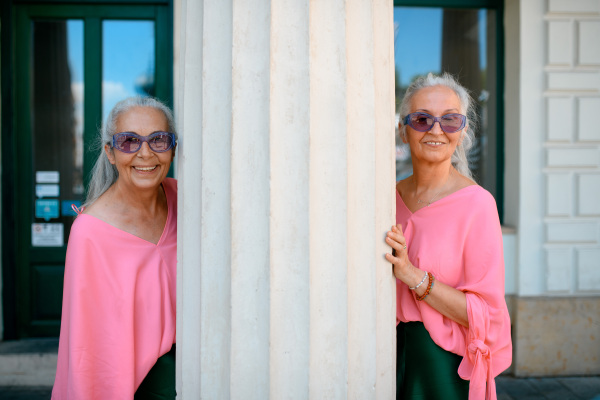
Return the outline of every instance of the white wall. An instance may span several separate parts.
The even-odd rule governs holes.
[[[542,94],[544,101],[544,127],[543,148],[544,152],[545,200],[544,216],[545,228],[544,246],[546,271],[546,292],[561,294],[573,294],[600,293],[600,126],[596,123],[600,110],[600,1],[578,0],[551,0],[543,11],[544,67],[545,86]]]
[[[600,293],[600,191],[600,127],[593,122],[600,109],[600,1],[574,0],[524,1],[510,0],[506,2],[505,24],[506,32],[506,104],[506,178],[505,219],[507,224],[516,227],[517,248],[517,293],[522,296],[553,295],[580,295]]]

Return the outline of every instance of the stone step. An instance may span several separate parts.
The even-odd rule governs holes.
[[[12,341],[0,341],[0,386],[53,386],[57,362],[58,344],[58,338],[47,338],[39,339],[35,339],[27,339]]]

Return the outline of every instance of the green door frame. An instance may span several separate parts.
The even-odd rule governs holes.
[[[32,280],[30,264],[42,262],[59,265],[64,262],[66,245],[61,248],[31,248],[31,228],[34,188],[30,112],[30,50],[31,37],[30,20],[35,19],[80,19],[84,21],[84,182],[86,187],[97,152],[90,149],[101,123],[102,113],[102,34],[102,19],[155,20],[155,47],[156,55],[155,72],[156,96],[172,107],[173,101],[173,27],[173,9],[172,0],[152,1],[129,1],[124,5],[118,1],[40,1],[36,2],[15,0],[2,3],[1,13],[2,57],[2,115],[2,273],[3,291],[4,339],[11,339],[35,336],[57,336],[60,324],[58,320],[32,322]]]
[[[496,199],[500,220],[503,221],[504,209],[504,162],[505,158],[504,151],[505,136],[504,131],[504,53],[504,0],[394,0],[393,5],[405,7],[425,7],[448,8],[479,8],[492,9],[496,11],[496,63],[495,67],[497,72],[496,85],[498,89],[496,105],[497,121],[496,127],[497,131],[496,154],[497,165],[496,176]]]

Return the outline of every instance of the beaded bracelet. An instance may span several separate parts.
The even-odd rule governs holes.
[[[427,275],[428,277],[429,275],[429,281],[428,286],[426,290],[422,296],[416,295],[415,293],[416,299],[416,300],[421,301],[422,301],[429,295],[431,290],[433,286],[434,280],[435,279],[433,275],[432,274],[428,272]]]
[[[420,283],[413,287],[409,287],[409,289],[414,290],[420,287],[425,281],[428,275],[428,273],[429,272],[425,271],[425,274],[423,278]]]

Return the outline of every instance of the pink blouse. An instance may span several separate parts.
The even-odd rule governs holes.
[[[168,352],[175,341],[176,315],[176,252],[177,230],[177,180],[166,178],[163,184],[168,204],[168,215],[164,230],[158,243],[154,244],[116,228],[90,215],[81,214],[76,218],[70,233],[66,259],[62,316],[57,370],[51,399],[67,399],[106,400],[133,399],[136,390],[159,357]]]
[[[435,343],[444,349],[464,357],[457,371],[462,379],[470,380],[469,399],[481,399],[496,400],[496,394],[494,377],[510,366],[512,358],[511,327],[504,295],[504,265],[501,228],[494,199],[488,191],[473,184],[412,213],[404,203],[400,195],[396,191],[396,222],[402,226],[407,242],[409,260],[417,267],[432,273],[436,279],[465,293],[469,325],[468,329],[444,316],[424,302],[416,301],[414,293],[406,285],[397,279],[397,322],[422,321]]]

